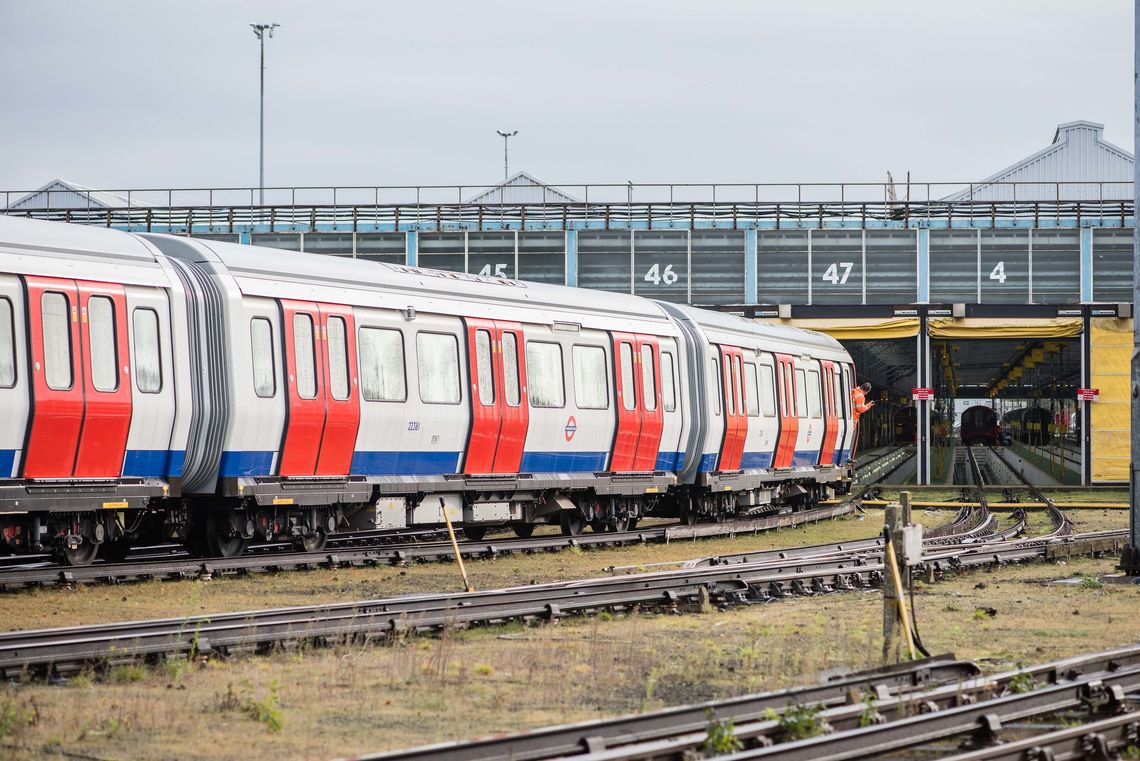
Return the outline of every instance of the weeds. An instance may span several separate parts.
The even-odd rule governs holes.
[[[39,719],[39,711],[34,701],[25,702],[18,693],[11,691],[0,703],[0,738],[5,738],[19,734],[22,730],[36,725]]]
[[[778,721],[780,730],[786,739],[791,741],[800,740],[825,734],[831,730],[830,726],[820,714],[822,707],[815,705],[797,705],[790,706],[781,713],[777,713],[774,709],[768,709],[764,715],[765,719]]]
[[[271,732],[278,732],[284,727],[284,716],[279,704],[277,696],[278,685],[276,681],[270,683],[267,696],[260,699],[254,697],[248,687],[242,686],[235,690],[232,683],[227,686],[227,691],[224,695],[216,696],[215,703],[218,709],[224,711],[239,712],[264,725]]]
[[[1091,574],[1082,573],[1079,585],[1080,588],[1086,590],[1098,590],[1103,589],[1104,585],[1097,577]]]
[[[1037,688],[1034,677],[1029,673],[1022,672],[1013,677],[1009,684],[1009,692],[1019,694],[1030,692]]]
[[[112,668],[108,675],[108,679],[112,682],[121,683],[132,683],[139,682],[145,679],[148,674],[148,670],[144,665],[138,664],[123,664]]]
[[[735,736],[734,725],[731,720],[720,721],[716,719],[712,709],[706,709],[708,724],[707,736],[702,746],[702,751],[706,757],[711,757],[733,753],[743,749],[743,745],[740,739]]]

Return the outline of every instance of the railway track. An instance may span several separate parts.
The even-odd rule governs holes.
[[[795,595],[817,595],[880,586],[884,574],[881,553],[832,550],[813,555],[597,578],[470,593],[424,595],[333,604],[55,629],[11,632],[0,635],[0,676],[13,677],[28,671],[51,674],[66,673],[90,665],[105,666],[139,659],[259,651],[291,643],[323,643],[388,637],[394,633],[522,619],[551,619],[598,610],[640,607],[674,607],[703,598],[725,605],[774,601]],[[923,559],[931,576],[957,569],[1056,557],[1062,544],[1064,555],[1118,551],[1126,532],[1113,532],[999,543],[940,546]]]
[[[1095,755],[1099,747],[1112,751],[1140,742],[1140,717],[1128,696],[1140,686],[1140,644],[984,676],[971,664],[945,656],[872,672],[858,673],[815,685],[670,708],[640,715],[536,729],[525,733],[355,757],[363,761],[411,761],[429,758],[445,761],[535,761],[565,757],[594,760],[687,759],[699,757],[710,734],[710,716],[730,730],[739,751],[725,758],[834,759],[874,758],[886,755],[960,758],[957,752],[962,741],[978,749],[961,755],[961,759],[1011,759],[1110,758],[1109,754]],[[1061,712],[1077,713],[1092,724],[1056,730],[1051,718]],[[1008,734],[1035,730],[1034,737],[1008,742]],[[1068,756],[1057,753],[1067,748],[1083,752]],[[786,715],[800,718],[798,724],[784,719]]]
[[[156,579],[164,580],[209,579],[220,575],[355,566],[397,565],[409,562],[445,560],[454,556],[450,541],[429,541],[342,548],[305,553],[291,551],[252,553],[233,558],[199,559],[183,555],[157,559],[141,558],[132,562],[74,567],[19,568],[0,570],[0,591],[9,591],[32,586],[114,583]],[[572,537],[559,535],[524,538],[504,537],[490,540],[461,542],[458,549],[464,557],[487,557],[520,552],[557,551],[573,547],[582,548],[668,542],[676,539],[732,535],[783,528],[832,518],[851,512],[858,502],[858,497],[840,503],[794,513],[779,514],[727,523],[691,525],[671,524],[625,532],[588,533]]]

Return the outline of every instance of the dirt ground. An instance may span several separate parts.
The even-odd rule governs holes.
[[[702,614],[603,614],[530,627],[516,624],[410,638],[380,645],[283,652],[265,656],[115,669],[105,675],[82,674],[61,684],[27,683],[0,688],[0,758],[62,758],[78,753],[90,758],[322,758],[396,748],[612,715],[802,683],[828,669],[877,665],[882,601],[876,593],[862,592],[791,600]],[[1136,642],[1135,612],[1140,601],[1140,586],[1101,584],[1096,576],[1113,571],[1114,558],[1019,566],[965,574],[916,589],[917,618],[925,644],[933,652],[951,652],[995,669]],[[8,628],[314,602],[456,586],[455,571],[442,563],[399,569],[336,570],[218,580],[27,592],[0,597],[0,618]],[[764,536],[634,548],[510,557],[472,564],[481,587],[599,574],[609,566],[644,565],[745,549],[840,540],[876,534],[882,517],[873,512],[862,520],[850,518]],[[1075,512],[1081,530],[1124,526],[1128,514],[1117,509]],[[931,524],[948,516],[928,515]]]

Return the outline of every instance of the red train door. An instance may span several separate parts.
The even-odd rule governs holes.
[[[791,467],[793,461],[799,426],[799,422],[796,411],[796,399],[794,379],[794,360],[790,355],[776,354],[777,368],[777,391],[778,411],[780,419],[780,431],[774,467],[781,468]]]
[[[523,329],[519,323],[496,321],[496,349],[494,353],[497,388],[502,390],[498,395],[501,421],[493,466],[493,473],[517,473],[520,466],[529,425],[529,408],[526,395],[526,370]]]
[[[637,340],[633,334],[612,332],[616,397],[617,425],[614,438],[610,472],[626,472],[634,470],[642,424],[641,406],[637,390],[638,386]]]
[[[723,410],[725,417],[725,430],[717,469],[723,471],[740,470],[748,426],[742,376],[742,350],[738,347],[720,346]]]
[[[641,425],[632,470],[637,471],[655,471],[664,425],[664,415],[661,402],[661,377],[659,343],[655,337],[637,335],[636,339],[635,352],[635,384],[640,384],[641,392],[638,398],[638,411],[641,417]]]
[[[281,299],[284,324],[283,329],[287,383],[287,417],[278,470],[280,476],[311,476],[315,474],[326,416],[323,359],[324,352],[320,350],[320,311],[316,303]]]
[[[464,472],[474,474],[485,474],[494,472],[495,457],[502,421],[499,405],[501,381],[497,376],[495,365],[496,326],[492,320],[466,318],[472,421],[466,452]]]
[[[84,407],[78,309],[79,302],[78,289],[73,280],[41,277],[26,277],[32,373],[33,407],[23,467],[24,478],[68,478],[72,475],[83,421]]]
[[[74,476],[86,478],[113,478],[121,476],[132,412],[125,292],[122,286],[77,280],[80,314],[80,339],[85,410],[74,468]]]
[[[821,361],[821,384],[823,396],[823,410],[825,425],[819,462],[820,466],[833,464],[835,456],[836,445],[839,428],[837,401],[835,397],[835,364],[827,361]]]
[[[322,476],[343,476],[349,474],[360,420],[360,404],[354,319],[351,307],[340,305],[320,304],[319,309],[323,342],[323,383],[325,391],[325,417],[315,475]]]

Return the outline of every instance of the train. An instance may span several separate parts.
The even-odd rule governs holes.
[[[854,441],[849,390],[856,384],[853,360],[837,341],[823,334],[627,295],[197,239],[0,217],[0,550],[9,553],[51,552],[64,565],[119,559],[135,544],[175,541],[201,556],[232,557],[258,541],[292,543],[298,550],[317,551],[336,533],[456,525],[472,540],[498,526],[528,537],[537,524],[554,524],[566,534],[632,528],[644,515],[713,521],[803,507],[850,487]]]
[[[968,408],[961,414],[960,433],[961,444],[968,446],[978,444],[990,446],[999,446],[1003,444],[1003,432],[996,413],[992,408],[981,405],[977,405]]]
[[[1042,446],[1049,443],[1052,435],[1050,428],[1054,421],[1054,416],[1050,411],[1040,407],[1036,406],[1011,410],[1005,413],[1002,418],[1005,427],[1013,438],[1023,443],[1035,446]]]

